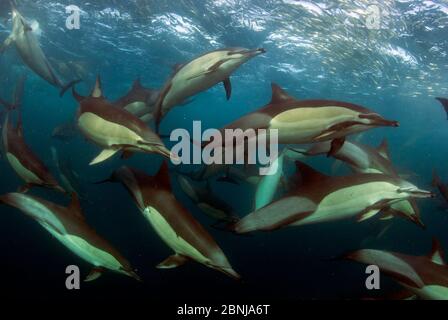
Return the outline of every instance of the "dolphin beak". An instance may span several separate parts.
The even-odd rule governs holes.
[[[412,216],[411,220],[416,224],[422,228],[422,229],[426,229],[426,225],[424,224],[420,218],[421,217],[416,216]]]
[[[247,50],[247,52],[245,53],[247,56],[254,57],[267,52],[266,51],[264,48],[256,48],[258,49]]]
[[[377,122],[375,123],[381,126],[394,127],[399,127],[399,122],[394,120],[389,120],[381,118],[374,122]]]
[[[408,193],[411,197],[418,198],[435,198],[435,193],[429,191],[418,189],[413,189],[407,190],[403,189],[399,189],[398,192],[404,192]]]
[[[393,127],[399,127],[399,122],[394,120],[388,120],[376,113],[369,113],[365,114],[359,114],[359,118],[364,119],[369,119],[372,126],[373,125],[380,126]]]
[[[61,186],[57,185],[53,187],[53,189],[63,194],[67,194],[67,191],[62,188]]]
[[[126,274],[130,277],[135,279],[136,280],[140,282],[142,282],[142,279],[141,278],[136,272],[132,271],[128,271]]]
[[[171,159],[171,161],[176,162],[174,161],[179,161],[180,159],[177,155],[173,153],[164,146],[162,145],[155,147],[156,152],[167,158]]]
[[[241,280],[241,276],[234,270],[231,268],[223,268],[219,270],[221,271],[225,274],[236,280]]]

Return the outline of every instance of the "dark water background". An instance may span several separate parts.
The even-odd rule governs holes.
[[[232,76],[233,94],[228,103],[221,85],[197,96],[192,104],[172,110],[161,126],[162,133],[178,127],[191,128],[191,121],[200,119],[206,127],[219,127],[270,101],[270,82],[274,81],[298,98],[318,98],[342,100],[362,104],[401,124],[400,128],[372,130],[363,136],[361,142],[378,145],[384,136],[388,138],[393,161],[401,173],[414,173],[410,180],[423,189],[430,187],[432,169],[437,168],[442,178],[448,182],[448,172],[446,168],[448,130],[446,116],[434,96],[448,96],[447,62],[448,44],[448,4],[444,1],[392,1],[377,3],[385,14],[380,30],[367,30],[364,24],[365,1],[322,1],[318,4],[304,1],[245,1],[227,0],[205,1],[101,1],[87,2],[75,1],[18,1],[18,8],[26,18],[38,20],[42,32],[40,40],[47,55],[59,61],[75,61],[85,67],[84,82],[78,88],[85,94],[90,90],[96,74],[101,74],[105,96],[112,100],[124,95],[135,78],[141,77],[144,86],[161,87],[175,63],[186,61],[205,51],[227,46],[264,47],[268,52],[244,65]],[[13,48],[0,57],[0,96],[9,98],[17,78],[25,72],[28,76],[23,106],[24,127],[27,143],[55,173],[50,147],[55,146],[61,155],[69,157],[80,176],[87,196],[83,206],[88,222],[127,257],[143,278],[144,284],[109,272],[95,282],[83,284],[79,292],[65,290],[65,266],[76,263],[86,275],[90,267],[64,248],[36,223],[16,210],[1,206],[0,211],[0,279],[2,295],[8,298],[84,298],[166,300],[272,299],[357,299],[370,294],[364,288],[364,267],[353,263],[327,260],[347,251],[363,247],[386,249],[417,255],[426,254],[430,249],[431,237],[436,236],[448,247],[448,216],[440,199],[419,201],[423,220],[427,227],[424,231],[406,220],[394,219],[392,226],[380,240],[366,240],[379,232],[385,223],[373,219],[357,224],[350,220],[240,237],[208,228],[245,281],[238,283],[217,272],[194,263],[172,270],[158,270],[154,267],[171,253],[140,214],[127,193],[120,185],[93,185],[92,182],[104,179],[116,168],[123,164],[140,168],[151,174],[157,171],[162,158],[150,155],[137,155],[126,161],[116,158],[98,166],[89,167],[88,163],[100,150],[80,137],[66,144],[50,137],[53,128],[74,117],[77,105],[69,93],[61,100],[57,91],[24,67]],[[254,192],[247,186],[224,186],[212,183],[224,199],[228,199],[241,216],[250,213]],[[0,163],[0,194],[14,191],[22,184],[3,159]],[[76,4],[83,10],[80,30],[65,30],[65,5]],[[206,227],[212,223],[175,186],[175,194]],[[3,0],[0,6],[0,40],[9,34],[8,7]],[[63,204],[68,200],[50,191],[34,189],[32,193]],[[316,168],[329,173],[333,160],[321,158],[309,161]],[[382,278],[383,293],[397,287],[390,279]]]

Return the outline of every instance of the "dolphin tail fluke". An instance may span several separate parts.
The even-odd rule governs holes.
[[[179,254],[175,254],[171,256],[170,256],[162,262],[157,265],[156,268],[161,269],[169,269],[176,268],[184,264],[188,261],[188,258]]]
[[[71,81],[65,85],[63,85],[60,91],[59,97],[63,97],[67,90],[68,90],[74,86],[82,81],[81,79],[78,79]]]

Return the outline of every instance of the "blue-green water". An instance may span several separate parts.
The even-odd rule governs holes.
[[[382,13],[380,30],[369,30],[365,25],[365,12],[367,5],[364,1],[248,1],[221,0],[209,1],[102,1],[92,3],[80,1],[17,1],[17,7],[26,18],[39,21],[39,40],[45,53],[54,63],[71,61],[79,67],[83,81],[77,88],[86,95],[91,89],[96,75],[101,74],[105,97],[114,100],[125,94],[134,79],[140,77],[144,86],[157,88],[162,86],[174,65],[216,48],[238,46],[250,48],[263,47],[268,51],[245,64],[232,75],[233,92],[230,101],[226,101],[222,86],[218,85],[196,97],[192,103],[172,110],[163,121],[160,132],[166,133],[175,128],[191,128],[193,120],[201,120],[204,126],[218,128],[241,116],[266,104],[271,99],[270,82],[276,82],[298,99],[316,98],[348,101],[369,107],[389,119],[399,120],[401,127],[369,130],[361,139],[363,143],[377,145],[384,137],[388,138],[393,162],[399,171],[410,176],[410,180],[423,189],[430,189],[432,169],[436,167],[443,180],[448,181],[446,166],[448,129],[446,115],[434,96],[448,96],[448,4],[444,1],[392,1],[376,3]],[[93,298],[176,300],[205,299],[356,299],[371,295],[364,287],[365,267],[354,263],[328,260],[345,252],[363,247],[376,248],[420,255],[428,253],[433,235],[448,247],[448,218],[442,198],[418,201],[426,227],[425,231],[403,219],[394,219],[392,226],[381,239],[372,239],[383,227],[382,222],[372,219],[362,223],[346,221],[287,229],[244,237],[207,228],[212,224],[175,185],[174,191],[177,197],[212,234],[244,281],[240,283],[194,262],[174,270],[159,270],[154,267],[171,253],[143,218],[127,193],[120,185],[96,185],[92,183],[107,178],[114,169],[124,164],[137,167],[152,175],[157,171],[162,160],[160,156],[138,154],[128,160],[115,158],[95,167],[87,165],[100,149],[79,137],[63,143],[50,137],[55,126],[74,118],[78,104],[69,93],[59,99],[58,91],[26,68],[12,48],[0,56],[0,96],[10,99],[17,77],[25,73],[28,77],[23,102],[24,133],[27,143],[55,173],[55,169],[50,150],[52,145],[65,157],[70,158],[83,186],[85,197],[82,202],[87,221],[127,257],[143,278],[143,283],[109,272],[95,282],[83,284],[79,292],[65,290],[65,266],[76,263],[86,275],[90,267],[63,247],[33,221],[16,210],[4,206],[0,208],[1,289],[10,297],[49,298]],[[254,190],[247,185],[236,186],[211,183],[242,217],[251,211]],[[0,162],[0,194],[16,191],[22,183],[4,159]],[[65,5],[75,4],[83,10],[80,29],[70,31],[65,28]],[[10,31],[9,4],[2,0],[0,4],[0,40],[6,39]],[[33,189],[31,193],[59,203],[67,203],[68,199],[47,190]],[[329,174],[333,159],[318,158],[307,162]],[[394,282],[384,276],[381,294],[397,288]]]

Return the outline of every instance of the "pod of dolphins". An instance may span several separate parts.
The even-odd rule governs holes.
[[[143,217],[173,253],[156,266],[161,269],[175,268],[189,261],[194,261],[236,279],[242,278],[233,268],[225,254],[213,237],[195,218],[173,192],[171,178],[175,177],[180,188],[199,209],[215,221],[214,228],[237,234],[241,234],[349,219],[360,222],[376,217],[385,221],[399,216],[424,228],[416,199],[435,197],[435,193],[421,189],[403,178],[392,164],[386,139],[376,148],[345,138],[378,127],[399,127],[399,122],[387,119],[366,107],[347,102],[328,100],[300,100],[290,95],[278,85],[273,83],[271,101],[264,106],[228,124],[220,129],[277,129],[278,143],[285,146],[275,160],[277,170],[269,175],[260,176],[256,165],[241,166],[222,164],[204,165],[199,171],[187,172],[171,168],[165,159],[154,177],[138,169],[123,166],[115,170],[108,179],[96,183],[120,183],[127,190]],[[163,118],[172,108],[187,105],[193,96],[223,82],[227,100],[231,98],[232,89],[230,77],[240,66],[266,51],[262,49],[230,48],[214,50],[201,55],[182,65],[176,65],[172,74],[161,89],[145,88],[138,78],[124,96],[114,101],[105,99],[99,75],[90,94],[84,97],[74,88],[79,79],[64,84],[56,74],[26,19],[13,6],[12,11],[12,32],[0,48],[0,54],[13,44],[25,65],[44,80],[64,92],[71,88],[73,97],[79,104],[76,119],[62,124],[53,131],[53,138],[70,141],[75,131],[100,148],[100,152],[89,164],[93,165],[106,161],[118,153],[125,160],[135,153],[153,153],[172,160],[177,158],[165,145],[158,131]],[[72,169],[69,162],[60,158],[57,149],[51,148],[61,184],[26,143],[22,121],[22,99],[25,77],[18,79],[12,102],[0,98],[2,125],[1,147],[4,158],[23,183],[17,192],[0,196],[0,203],[16,208],[32,218],[68,249],[91,265],[92,269],[85,280],[92,281],[108,270],[141,280],[129,262],[105,239],[96,233],[82,214],[79,177]],[[343,258],[366,264],[374,264],[404,287],[411,295],[424,299],[448,299],[448,271],[439,242],[435,239],[430,256],[420,257],[385,251],[365,249],[346,254]],[[255,190],[252,212],[242,217],[211,188],[211,178],[221,183],[248,184]],[[321,154],[343,162],[354,172],[350,175],[332,176],[321,173],[303,162]],[[71,197],[70,205],[64,206],[27,194],[34,187],[53,189]],[[448,189],[434,170],[432,184],[448,203]],[[227,141],[205,143],[202,147],[221,148]],[[296,173],[288,177],[285,168],[292,162]],[[438,99],[448,113],[448,99]]]

